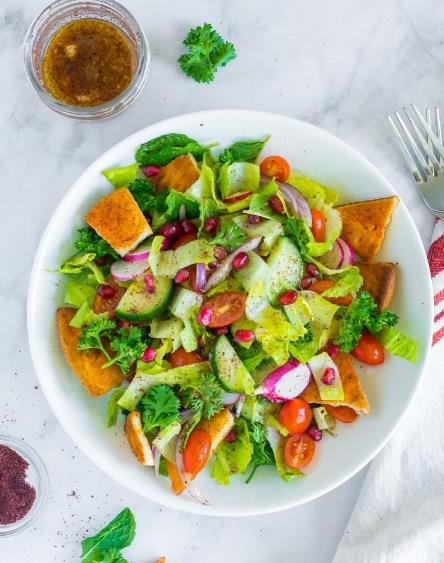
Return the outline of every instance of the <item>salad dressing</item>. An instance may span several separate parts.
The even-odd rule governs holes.
[[[113,100],[126,90],[130,84],[136,68],[136,54],[127,36],[115,25],[104,20],[86,18],[72,21],[63,26],[55,33],[46,50],[43,60],[43,79],[46,89],[61,103],[82,107],[93,107]]]

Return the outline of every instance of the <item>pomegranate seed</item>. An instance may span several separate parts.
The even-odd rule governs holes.
[[[170,238],[165,237],[161,245],[161,251],[163,251],[167,250],[171,247],[172,243],[172,239]]]
[[[255,336],[254,332],[251,330],[243,329],[239,329],[235,332],[234,339],[235,341],[244,343],[247,342],[254,340]]]
[[[154,279],[152,275],[151,274],[147,274],[144,278],[145,283],[148,293],[152,294],[155,292]]]
[[[103,255],[105,256],[98,257],[95,259],[95,263],[99,266],[103,266],[107,263],[108,259],[108,255]]]
[[[150,178],[157,175],[159,173],[160,169],[159,167],[151,165],[149,165],[142,168],[143,172],[146,177]]]
[[[104,299],[111,299],[115,296],[115,292],[114,288],[108,285],[106,285],[100,284],[98,288],[98,294]]]
[[[216,245],[214,249],[214,257],[218,260],[223,260],[228,254],[227,250],[223,247],[219,245]]]
[[[283,205],[281,201],[277,195],[274,195],[269,198],[268,202],[270,206],[276,213],[283,214],[285,210]]]
[[[321,381],[326,385],[332,385],[336,379],[336,373],[334,369],[330,367],[326,368],[322,376]]]
[[[327,344],[327,352],[331,358],[334,358],[340,351],[340,347],[335,344],[334,344],[332,340],[329,340]]]
[[[219,336],[220,335],[226,334],[228,332],[228,328],[227,326],[223,326],[214,329],[214,333]]]
[[[242,269],[248,265],[249,261],[249,257],[247,253],[245,252],[239,252],[234,258],[232,262],[232,264],[233,268],[238,269]]]
[[[217,261],[213,261],[208,264],[208,268],[210,271],[214,271],[219,267],[219,263]]]
[[[177,283],[182,283],[189,279],[190,275],[190,272],[186,269],[182,269],[177,272],[177,273],[174,281]]]
[[[211,309],[207,307],[203,306],[200,310],[197,316],[197,319],[198,323],[204,326],[208,326],[211,321],[213,314]]]
[[[287,305],[291,304],[295,302],[297,298],[297,292],[292,290],[290,290],[285,292],[279,297],[279,301],[281,305]]]
[[[309,289],[309,288],[312,284],[314,280],[312,277],[305,276],[307,277],[303,277],[300,283],[300,288],[304,290]]]
[[[320,441],[322,438],[322,431],[318,428],[315,426],[311,426],[307,429],[306,433],[315,441]]]
[[[230,431],[227,435],[224,440],[229,443],[236,441],[237,437],[235,430],[230,430]]]
[[[218,230],[219,222],[217,218],[215,217],[210,217],[205,220],[204,227],[204,231],[207,233],[214,233]]]
[[[119,319],[118,318],[117,323],[118,328],[126,329],[127,330],[130,328],[131,324],[130,322],[125,320]]]
[[[308,275],[312,277],[317,277],[319,276],[319,272],[317,268],[314,264],[311,263],[307,265],[306,270]]]
[[[252,214],[248,214],[248,223],[251,224],[256,224],[260,222],[262,218],[260,216]]]
[[[165,237],[170,238],[174,238],[179,236],[184,233],[183,232],[181,224],[177,221],[174,222],[165,224],[159,229],[160,233]]]
[[[182,230],[184,234],[188,234],[197,232],[197,228],[196,227],[190,220],[186,219],[185,219],[181,221],[181,224]]]
[[[147,347],[143,353],[142,356],[142,360],[145,362],[150,362],[154,360],[156,356],[156,352],[157,353],[155,349],[151,347]]]

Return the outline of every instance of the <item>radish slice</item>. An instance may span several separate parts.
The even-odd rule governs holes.
[[[230,406],[236,403],[239,399],[241,395],[238,393],[223,392],[222,398],[224,406]]]
[[[128,262],[136,262],[140,260],[145,260],[149,257],[151,245],[151,241],[145,241],[138,246],[135,250],[131,251],[124,256],[123,259]]]
[[[292,399],[300,395],[305,389],[310,381],[311,371],[307,364],[301,364],[297,359],[292,359],[274,370],[267,376],[259,387],[255,390],[255,394],[263,395],[273,402],[283,402],[287,400]]]
[[[328,268],[332,269],[336,269],[340,268],[343,262],[344,258],[344,251],[343,247],[339,244],[338,239],[334,243],[332,249],[320,257],[319,261]]]
[[[226,257],[221,263],[219,267],[209,278],[204,286],[203,291],[205,292],[217,285],[227,278],[232,268],[232,263],[236,255],[240,252],[248,252],[253,250],[258,247],[261,241],[262,237],[260,236],[251,239],[242,245],[237,249]]]
[[[206,283],[206,271],[205,266],[203,263],[200,263],[196,264],[196,275],[193,289],[198,292],[202,291]]]
[[[346,267],[354,264],[356,260],[356,255],[354,250],[352,246],[348,242],[341,238],[338,238],[337,241],[338,245],[341,247],[343,255],[340,267]]]
[[[183,483],[189,495],[195,500],[200,503],[204,505],[208,505],[209,503],[192,485],[192,477],[185,470],[183,463],[183,458],[181,448],[182,441],[186,431],[186,426],[184,426],[181,431],[177,439],[176,443],[175,454],[176,466],[179,476]]]
[[[147,259],[134,262],[128,262],[124,260],[120,260],[113,263],[110,268],[111,273],[115,280],[120,281],[128,281],[134,279],[139,276],[143,274],[149,267]]]

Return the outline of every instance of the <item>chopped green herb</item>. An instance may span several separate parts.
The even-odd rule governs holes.
[[[141,411],[144,432],[149,433],[155,430],[161,430],[165,428],[171,423],[180,421],[179,411],[180,403],[173,390],[169,386],[161,384],[151,387],[143,396],[139,404]]]

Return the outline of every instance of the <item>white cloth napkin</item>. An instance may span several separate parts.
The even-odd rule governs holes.
[[[435,311],[433,345],[430,357],[422,383],[399,428],[388,444],[371,465],[363,487],[343,537],[338,547],[333,563],[444,563],[444,221],[437,221],[428,256],[434,291]]]

